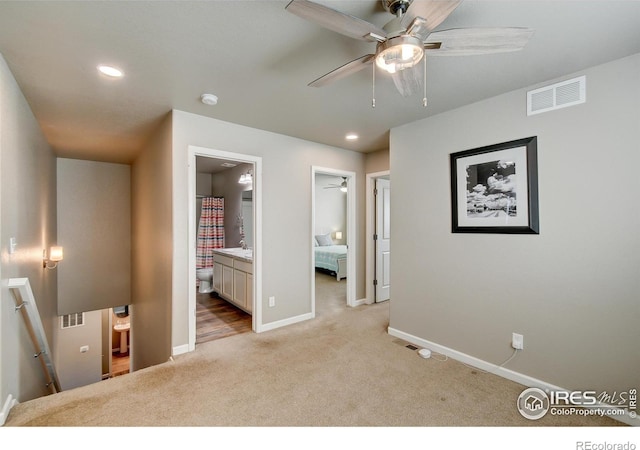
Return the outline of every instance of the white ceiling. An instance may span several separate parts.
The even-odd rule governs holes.
[[[536,32],[522,52],[480,56],[430,58],[428,62],[428,108],[422,108],[421,97],[402,98],[389,79],[377,75],[375,109],[371,107],[372,89],[371,72],[366,70],[321,88],[307,87],[307,83],[355,58],[374,51],[375,45],[333,33],[284,10],[289,0],[209,1],[0,1],[0,50],[29,102],[49,142],[60,156],[126,163],[133,160],[145,139],[172,108],[344,148],[365,152],[388,148],[388,132],[390,128],[522,87],[531,86],[605,62],[640,52],[640,1],[582,1],[466,0],[437,29],[491,26],[532,27]],[[391,17],[377,0],[317,1],[382,27]],[[97,74],[96,66],[103,62],[121,67],[127,76],[120,80],[110,80]],[[198,99],[207,91],[220,97],[217,106],[204,106]],[[343,136],[352,130],[360,135],[358,142],[346,142]]]

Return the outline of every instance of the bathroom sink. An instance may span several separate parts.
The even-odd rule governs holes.
[[[213,251],[224,254],[233,257],[240,258],[248,260],[252,260],[253,254],[253,249],[231,248],[225,248],[223,249],[217,249]]]
[[[130,324],[128,323],[124,324],[117,324],[113,327],[116,332],[120,332],[127,331],[130,329]]]

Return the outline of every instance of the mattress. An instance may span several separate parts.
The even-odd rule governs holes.
[[[346,259],[347,255],[347,245],[332,245],[330,246],[322,246],[314,247],[315,251],[315,267],[328,270],[338,273],[339,269],[338,259]]]

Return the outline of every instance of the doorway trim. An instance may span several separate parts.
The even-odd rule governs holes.
[[[254,164],[253,179],[253,212],[254,216],[253,257],[253,287],[252,330],[258,333],[263,331],[262,320],[262,292],[262,157],[188,145],[188,203],[189,207],[188,228],[189,255],[188,270],[188,347],[190,352],[195,349],[196,333],[196,258],[197,236],[195,219],[196,215],[196,156],[228,160],[236,162]]]
[[[374,240],[376,213],[374,192],[376,179],[386,177],[390,177],[390,170],[371,173],[367,173],[365,183],[365,200],[366,204],[365,211],[366,218],[365,223],[365,243],[366,247],[365,280],[365,298],[366,304],[371,304],[375,303],[375,291],[374,287],[375,273],[375,244]]]
[[[316,174],[334,175],[340,177],[346,177],[347,185],[347,306],[355,307],[362,303],[356,300],[356,231],[356,173],[352,171],[346,171],[337,169],[315,166],[311,166],[311,225],[309,242],[311,247],[310,251],[311,257],[310,265],[311,273],[311,313],[313,318],[316,318],[315,271],[315,252],[313,242],[315,234],[316,196]]]

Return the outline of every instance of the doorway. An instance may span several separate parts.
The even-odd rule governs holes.
[[[110,346],[111,364],[109,372],[110,376],[114,377],[126,374],[130,372],[131,362],[131,356],[130,352],[131,348],[130,307],[129,305],[114,307],[109,309],[111,327],[109,327],[110,337]]]
[[[239,172],[243,178],[251,174],[251,187],[242,186],[239,179],[235,180],[231,195],[225,196],[225,218],[224,222],[225,234],[225,248],[245,249],[251,252],[251,268],[241,272],[230,265],[224,273],[230,275],[229,282],[225,284],[225,296],[227,287],[239,291],[240,275],[244,275],[242,286],[244,302],[243,310],[251,314],[250,321],[250,331],[261,332],[262,309],[259,300],[261,296],[261,254],[262,250],[261,229],[261,204],[262,200],[261,189],[262,162],[260,157],[240,154],[193,146],[189,146],[189,263],[189,284],[188,288],[189,316],[189,352],[195,349],[197,330],[196,317],[198,313],[198,295],[203,296],[197,286],[196,265],[198,218],[198,171],[206,166],[209,173],[215,170],[228,171],[225,183],[230,183],[230,177]],[[222,282],[222,275],[215,273],[210,284],[215,285],[216,293],[221,290],[216,283]],[[234,295],[228,297],[229,304],[238,304],[238,297]],[[250,226],[243,225],[244,215],[250,215]]]
[[[312,215],[310,235],[311,253],[312,257],[311,266],[311,283],[312,317],[316,317],[318,310],[316,295],[317,289],[316,276],[322,276],[323,286],[341,295],[340,291],[345,290],[343,303],[347,306],[358,306],[355,298],[356,248],[355,214],[356,208],[356,176],[355,172],[312,166],[311,186],[312,196]],[[336,199],[337,205],[326,205],[327,201],[331,202],[331,198]],[[330,192],[336,195],[330,196],[317,195],[321,193]],[[343,209],[343,218],[339,217],[339,211]]]
[[[390,299],[390,266],[391,262],[390,217],[390,171],[366,174],[366,297],[367,304],[385,301]]]

